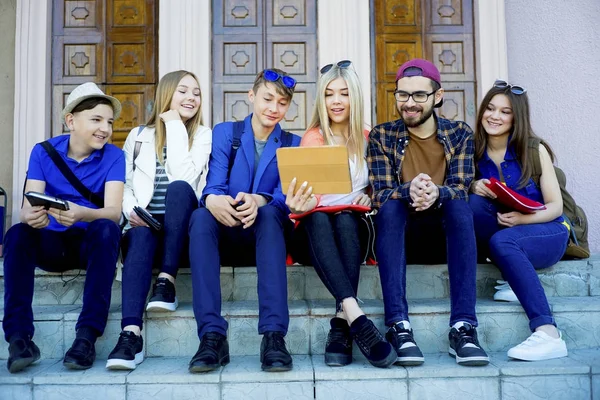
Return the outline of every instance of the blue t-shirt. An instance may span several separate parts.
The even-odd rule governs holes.
[[[67,156],[70,135],[60,135],[49,140],[54,147],[78,179],[91,191],[104,197],[105,182],[115,181],[125,182],[125,159],[123,151],[114,145],[108,143],[100,150],[94,150],[90,156],[80,162],[75,161]],[[27,179],[46,181],[45,193],[89,208],[98,208],[76,190],[64,176],[41,145],[37,143],[31,153],[27,175]],[[54,218],[49,215],[50,223],[45,229],[56,231],[63,231],[69,228],[58,223]],[[86,229],[88,223],[79,221],[74,226]]]

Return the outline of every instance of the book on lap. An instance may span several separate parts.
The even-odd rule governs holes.
[[[546,209],[545,205],[521,195],[508,187],[497,179],[492,177],[489,184],[485,185],[497,196],[496,200],[506,206],[518,212],[530,214],[537,212],[537,211]]]

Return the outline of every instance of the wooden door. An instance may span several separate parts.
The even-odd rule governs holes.
[[[298,81],[292,103],[282,123],[285,129],[301,134],[306,130],[314,100],[318,68],[316,36],[316,0],[213,0],[213,112],[212,119],[213,125],[220,122],[234,120],[241,120],[253,111],[247,95],[252,86],[256,74],[266,68],[274,67],[286,71]]]
[[[395,89],[395,76],[398,69],[404,62],[414,58],[424,58],[433,62],[441,72],[442,84],[445,90],[444,105],[436,112],[446,119],[466,121],[473,128],[476,116],[474,45],[473,38],[473,0],[374,0],[375,8],[375,51],[373,58],[375,64],[377,109],[374,119],[378,123],[394,120],[399,118],[393,93]]]
[[[53,7],[53,48],[52,71],[53,98],[52,117],[52,136],[67,133],[66,127],[62,124],[60,115],[70,91],[81,83],[93,81],[106,93],[116,97],[121,101],[123,110],[119,119],[115,121],[112,142],[121,147],[129,131],[135,126],[145,123],[151,111],[157,80],[158,41],[156,36],[157,32],[157,0],[91,0],[87,1],[55,0]]]

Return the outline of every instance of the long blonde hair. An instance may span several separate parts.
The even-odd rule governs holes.
[[[308,130],[315,128],[320,128],[324,137],[325,143],[329,145],[336,144],[330,129],[330,122],[327,110],[325,98],[326,89],[331,82],[340,77],[345,80],[348,90],[350,107],[349,120],[349,132],[348,145],[351,156],[355,156],[358,165],[361,169],[365,163],[364,156],[365,151],[364,122],[364,116],[363,95],[358,76],[351,66],[342,68],[334,64],[330,70],[319,77],[317,84],[317,93],[311,119]]]
[[[164,121],[160,119],[159,115],[169,110],[173,96],[181,79],[188,75],[194,78],[200,87],[198,78],[191,72],[183,70],[179,70],[168,73],[161,78],[157,86],[155,100],[151,115],[146,124],[149,127],[155,127],[155,148],[156,154],[162,165],[164,163],[163,150],[166,140],[166,129]],[[200,91],[200,105],[195,116],[191,118],[184,123],[188,134],[188,145],[190,149],[193,143],[194,135],[197,130],[202,123],[202,96]]]

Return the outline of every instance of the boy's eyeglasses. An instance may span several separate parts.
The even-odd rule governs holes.
[[[513,94],[517,95],[521,95],[525,93],[526,93],[526,89],[524,87],[516,85],[512,85],[507,82],[503,80],[497,80],[495,81],[493,86],[497,88],[510,88],[510,90]]]
[[[429,93],[423,91],[419,91],[412,93],[410,93],[403,91],[396,90],[394,93],[395,99],[399,102],[406,102],[412,97],[415,103],[425,103],[432,94],[436,93],[437,90]]]
[[[353,63],[349,60],[342,60],[335,64],[339,69],[340,68],[347,68]],[[334,65],[334,64],[327,64],[320,69],[320,73],[323,74],[327,73]]]
[[[282,75],[275,71],[269,69],[263,70],[263,76],[265,80],[271,82],[275,82],[280,79],[285,87],[292,89],[296,86],[297,81],[289,75]]]

